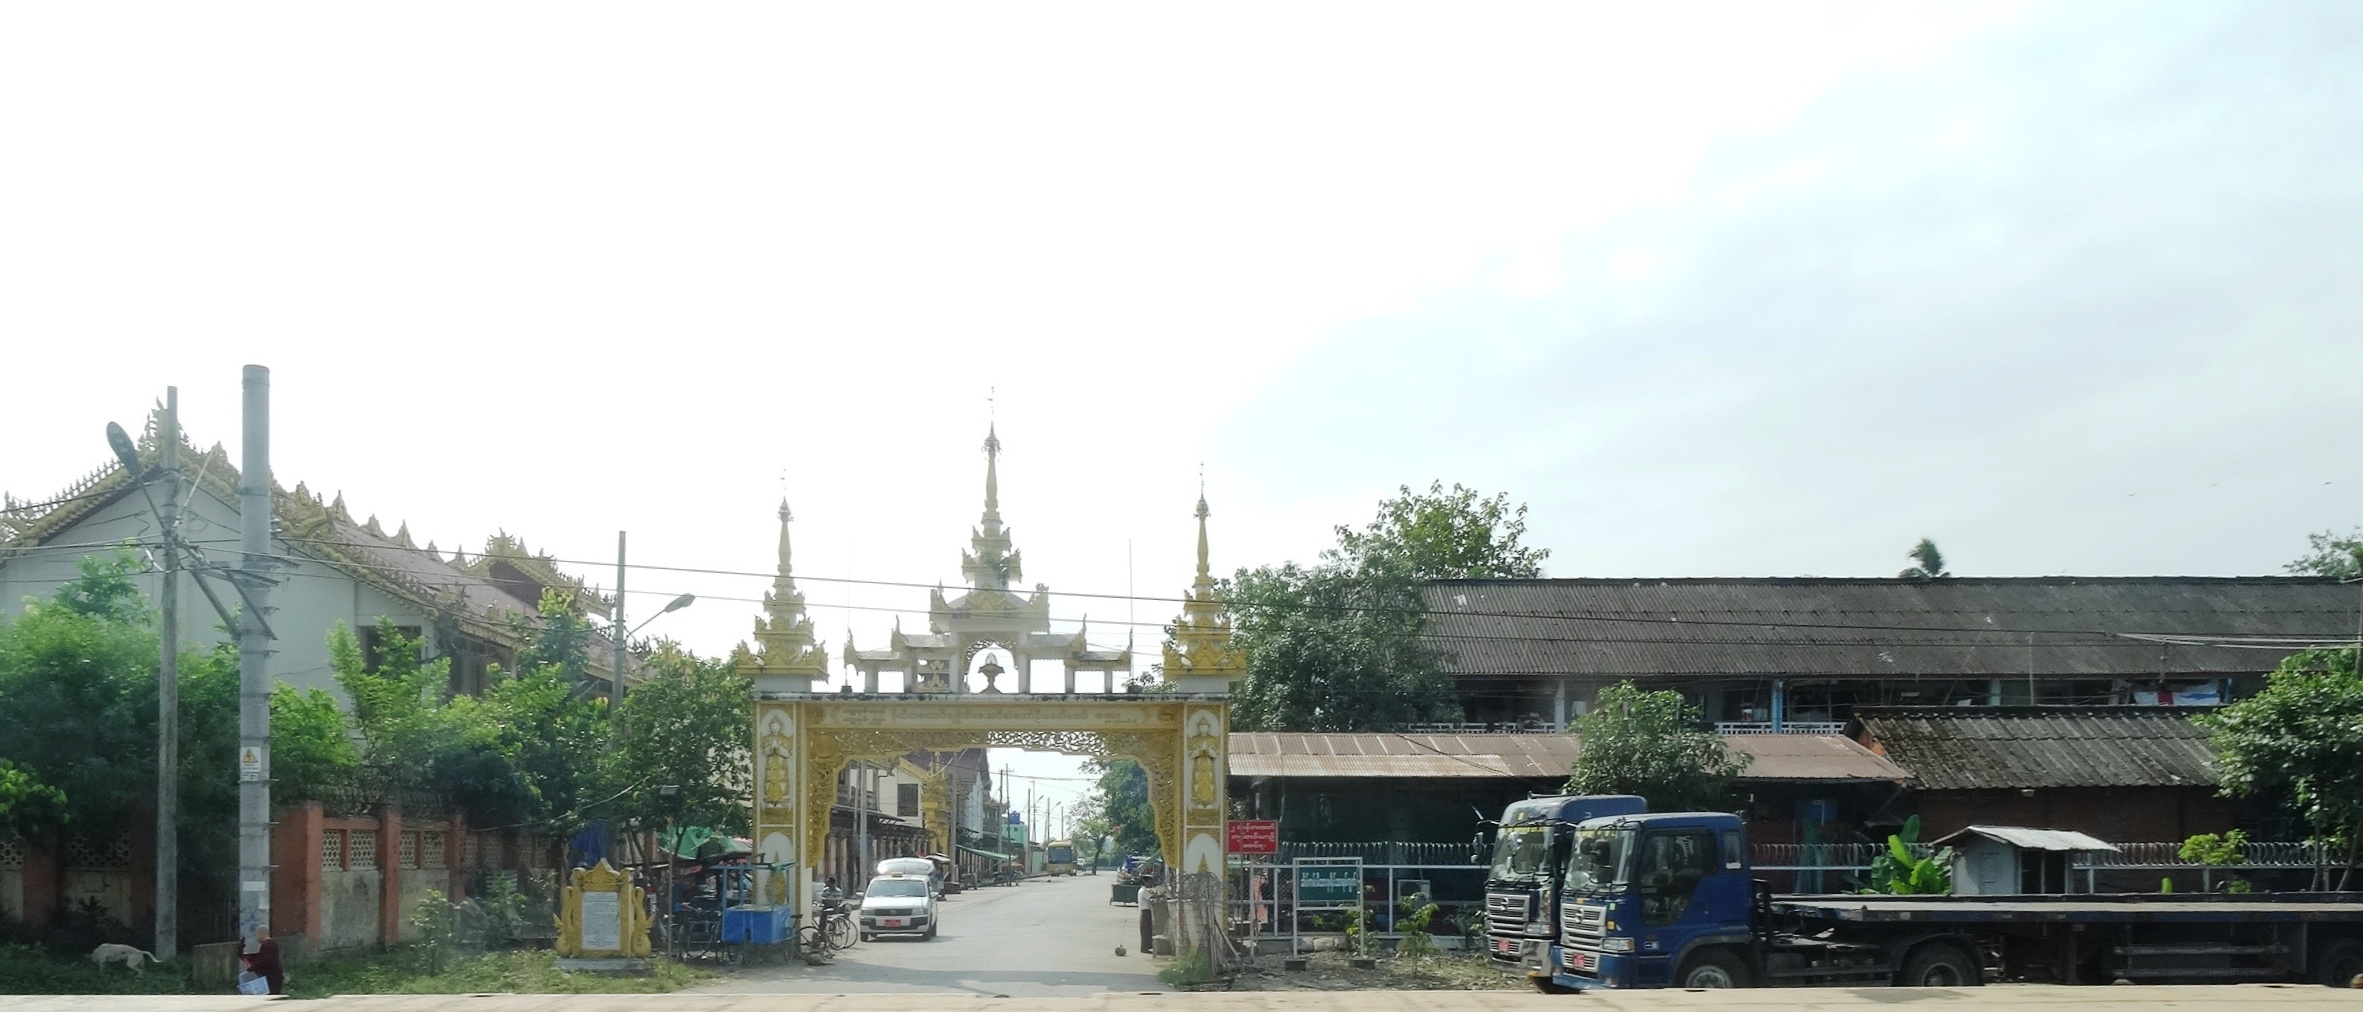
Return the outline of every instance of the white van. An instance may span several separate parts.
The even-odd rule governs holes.
[[[897,875],[923,878],[928,881],[931,894],[937,899],[941,899],[943,894],[943,879],[941,867],[932,860],[924,857],[899,857],[884,859],[878,862],[873,874],[879,876],[890,876]]]
[[[859,916],[860,935],[863,941],[869,941],[881,935],[901,935],[932,939],[937,934],[940,908],[925,876],[897,874],[884,874],[872,879],[864,891]]]

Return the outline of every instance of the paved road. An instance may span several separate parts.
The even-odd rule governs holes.
[[[1021,997],[1085,996],[1119,992],[1158,992],[1170,990],[1154,977],[1159,966],[1138,952],[1138,908],[1107,905],[1112,873],[1032,880],[1016,886],[980,889],[946,897],[942,927],[934,940],[878,939],[840,952],[831,966],[761,966],[739,971],[698,991],[708,993],[796,993],[800,994],[943,993]],[[1132,954],[1122,957],[1113,954],[1119,943]]]
[[[15,1012],[773,1012],[1579,1012],[1708,1012],[1897,1012],[1898,1007],[1936,1012],[2356,1012],[2363,1009],[2363,991],[2307,986],[2188,986],[1994,987],[1951,989],[1779,989],[1724,991],[1637,991],[1571,997],[1512,992],[1282,992],[993,998],[974,994],[767,995],[751,994],[400,996],[357,996],[288,1003],[229,997],[0,997],[0,1006]]]

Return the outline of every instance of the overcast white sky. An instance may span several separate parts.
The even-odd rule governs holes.
[[[1552,575],[1891,575],[1917,537],[1934,536],[1963,575],[2275,573],[2313,530],[2363,523],[2363,68],[2363,5],[2191,3],[2052,4],[1134,5],[7,5],[0,17],[0,488],[39,499],[105,459],[104,422],[133,422],[173,383],[195,438],[235,444],[239,366],[273,367],[276,469],[450,549],[503,528],[564,559],[610,559],[621,528],[641,563],[766,570],[780,494],[794,501],[802,576],[950,582],[978,508],[988,391],[997,391],[1005,510],[1032,579],[1058,590],[1171,595],[1188,580],[1190,511],[1203,461],[1220,568],[1309,557],[1396,485],[1457,480],[1527,502]],[[747,635],[762,580],[645,572],[631,578],[639,611],[687,589],[710,598],[651,627],[717,653]],[[925,592],[807,582],[832,652],[848,628],[875,641],[899,607],[916,626]],[[1111,643],[1172,605],[1067,598],[1057,612]]]

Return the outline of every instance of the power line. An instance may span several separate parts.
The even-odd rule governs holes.
[[[1640,615],[1631,613],[1585,613],[1467,609],[1414,609],[1359,605],[1314,605],[1307,610],[1433,618],[1493,618],[1544,621],[1891,633],[1918,632],[1981,637],[2038,635],[2055,637],[2080,635],[2109,640],[2149,635],[2098,629],[2027,629],[1998,626],[1950,626]],[[798,575],[798,581],[935,590],[948,589],[941,583]],[[626,568],[771,580],[775,573],[641,563],[633,563]],[[288,538],[290,542],[379,551],[427,552],[422,548],[318,538]],[[1056,596],[1080,598],[1182,604],[1189,599],[1169,596],[1060,591]],[[1515,635],[1439,634],[1431,630],[1427,635],[1437,638],[1472,640],[1480,639],[1551,642],[1552,638]],[[543,562],[606,567],[612,562],[542,557]],[[1104,624],[1163,627],[1168,624],[1103,619]],[[869,608],[877,610],[919,614],[919,609]],[[1616,642],[1585,637],[1563,640],[1567,642]],[[2343,633],[2321,640],[2343,642],[2354,638]],[[1680,642],[1714,643],[1719,641],[1689,639]],[[2097,645],[2055,642],[2051,645]],[[2295,637],[2312,642],[2314,637]],[[1664,642],[1654,639],[1633,642]]]
[[[1424,629],[1422,639],[1450,643],[1495,642],[1723,646],[1772,646],[1802,649],[1855,649],[1877,647],[1941,649],[1973,649],[2012,646],[1992,640],[1992,636],[2043,636],[2052,648],[2117,645],[2125,640],[2235,649],[2297,649],[2348,644],[2354,639],[2346,633],[2314,636],[2295,635],[2264,641],[2250,635],[2160,634],[2088,629],[2020,629],[1997,626],[1942,626],[1637,615],[1618,613],[1405,609],[1352,605],[1309,605],[1307,611],[1343,614],[1361,613],[1437,619],[1477,618],[1653,626],[1939,635],[1967,640],[1926,638],[1897,642],[1866,638],[1838,640],[1632,636],[1550,636],[1514,633],[1495,634]],[[437,589],[439,584],[410,569],[349,558],[326,560],[274,553],[270,558],[351,566],[404,578]],[[375,552],[411,552],[444,561],[424,548],[333,539],[281,536],[289,543],[351,548]],[[774,573],[636,563],[626,568],[755,579],[776,578]],[[941,591],[943,584],[808,575],[801,580]],[[920,616],[921,609],[884,606],[813,604],[806,607]],[[1074,592],[1060,596],[1184,604],[1185,598]],[[1164,629],[1169,623],[1101,619],[1101,625]],[[122,542],[95,542],[72,545],[46,545],[42,548],[110,547]],[[758,598],[700,594],[716,600],[761,604]],[[543,557],[541,561],[579,565],[609,564]],[[185,545],[220,544],[228,539],[184,541]]]

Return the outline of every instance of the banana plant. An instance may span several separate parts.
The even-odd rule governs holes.
[[[1915,856],[1913,846],[1917,841],[1920,829],[1919,817],[1913,816],[1907,819],[1900,832],[1889,837],[1886,852],[1874,856],[1871,866],[1871,887],[1864,892],[1891,895],[1942,895],[1952,893],[1950,867],[1954,851],[1949,847],[1926,857]]]

